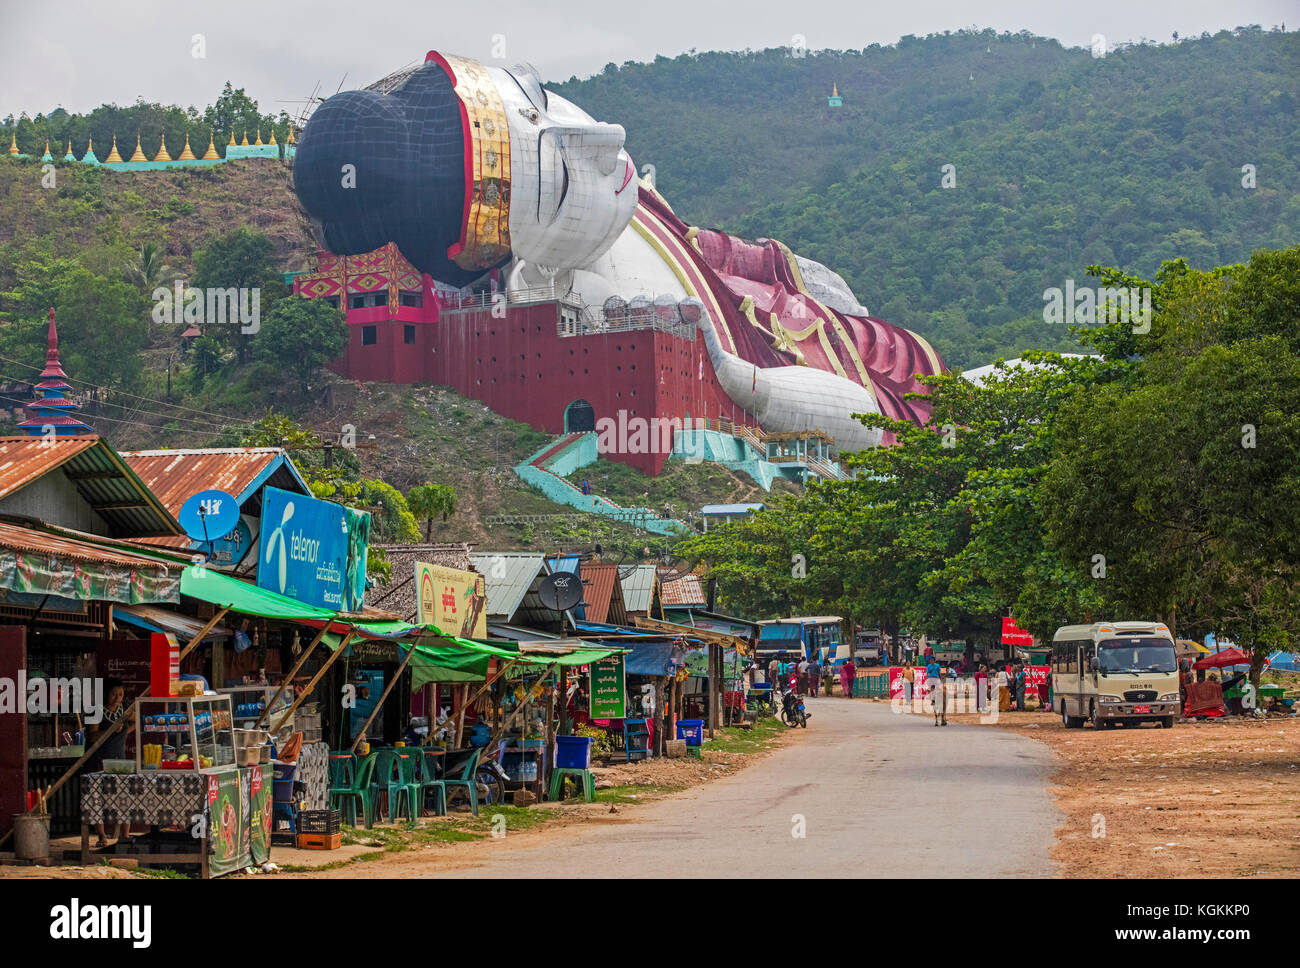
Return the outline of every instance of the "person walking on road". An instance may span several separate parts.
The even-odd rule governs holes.
[[[775,687],[779,680],[779,675],[780,663],[777,657],[773,657],[768,664],[767,669],[767,682]]]
[[[821,676],[821,665],[815,657],[809,664],[808,674],[810,691],[811,696],[815,697],[818,696]]]
[[[809,663],[807,658],[802,658],[798,664],[798,691],[805,695],[809,693]]]
[[[840,667],[840,679],[843,696],[847,698],[851,698],[855,674],[855,668],[852,660],[845,660]]]
[[[905,703],[910,707],[913,697],[913,693],[915,681],[915,670],[909,655],[901,674],[903,691]]]

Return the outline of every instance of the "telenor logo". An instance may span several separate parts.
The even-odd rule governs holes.
[[[50,938],[57,940],[131,940],[135,948],[148,948],[151,943],[151,905],[81,905],[78,898],[73,897],[68,905],[57,905],[51,909]]]
[[[293,502],[287,502],[284,508],[280,525],[273,530],[268,539],[266,553],[266,564],[270,563],[274,555],[278,552],[279,559],[278,568],[278,590],[283,594],[285,590],[287,577],[287,561],[286,544],[284,536],[285,527],[294,514],[294,506]]]

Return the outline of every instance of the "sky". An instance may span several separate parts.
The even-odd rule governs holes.
[[[843,49],[895,43],[900,37],[973,27],[1048,35],[1071,47],[1089,47],[1098,33],[1111,45],[1148,39],[1167,42],[1175,30],[1182,36],[1252,24],[1270,28],[1289,19],[1300,26],[1298,0],[1092,0],[1086,3],[1045,0],[798,0],[562,0],[464,0],[455,4],[434,0],[208,0],[62,0],[58,3],[0,0],[0,116],[45,113],[59,106],[81,113],[104,103],[128,105],[139,99],[201,108],[215,100],[227,79],[258,101],[263,112],[297,115],[319,82],[323,94],[365,85],[401,67],[422,61],[427,49],[438,49],[505,66],[522,61],[532,62],[549,82],[595,74],[607,64],[699,51],[789,46],[800,35],[809,49]]]

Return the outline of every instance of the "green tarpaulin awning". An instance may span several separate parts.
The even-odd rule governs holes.
[[[522,654],[513,643],[486,643],[446,634],[432,624],[414,625],[399,621],[360,621],[347,615],[312,606],[210,569],[190,565],[181,573],[181,594],[244,614],[329,628],[321,642],[334,651],[349,632],[374,640],[390,640],[403,651],[398,654],[403,658],[408,647],[417,649],[409,665],[415,688],[430,682],[484,681],[489,659],[514,660],[527,666],[587,665],[620,649],[575,649],[554,653],[531,650]]]

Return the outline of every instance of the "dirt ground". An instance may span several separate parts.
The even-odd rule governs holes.
[[[997,726],[1045,742],[1060,758],[1049,789],[1067,816],[1052,853],[1064,878],[1300,877],[1300,718],[1244,719],[1178,723],[1171,730],[1152,726],[1095,731],[1088,727],[1066,730],[1055,713],[1002,713]]]

